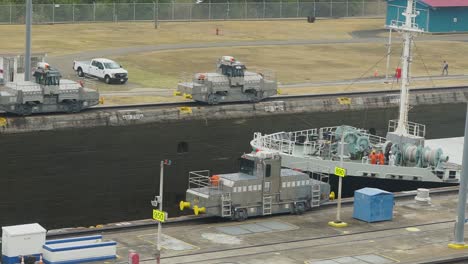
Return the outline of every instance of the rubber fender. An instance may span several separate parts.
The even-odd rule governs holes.
[[[197,216],[202,213],[205,213],[206,212],[206,208],[204,207],[198,207],[196,204],[194,207],[193,205],[193,210],[195,215]]]
[[[190,208],[190,202],[182,201],[180,201],[179,205],[180,211],[182,211],[186,208]]]

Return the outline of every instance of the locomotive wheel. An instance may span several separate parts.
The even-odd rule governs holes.
[[[209,94],[208,97],[208,104],[213,105],[217,104],[219,103],[218,98],[216,94]]]
[[[17,105],[17,110],[19,115],[26,116],[31,115],[32,113],[32,106],[30,105],[19,105],[18,107]]]
[[[242,221],[246,220],[248,217],[246,209],[237,209],[239,210],[235,210],[234,215],[234,220],[241,222]]]
[[[81,107],[81,103],[77,101],[72,101],[68,103],[67,104],[67,111],[71,113],[76,113],[81,111],[82,110]]]
[[[306,208],[305,204],[302,202],[298,202],[297,204],[296,202],[295,209],[295,214],[300,215],[304,213]]]
[[[263,91],[255,91],[252,96],[251,101],[256,103],[257,102],[261,101],[263,98]]]

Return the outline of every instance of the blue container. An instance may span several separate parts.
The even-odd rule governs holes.
[[[372,222],[392,220],[393,214],[394,197],[392,193],[382,190],[374,188],[363,188],[355,191],[354,198],[354,204],[353,217],[360,220],[368,222]]]

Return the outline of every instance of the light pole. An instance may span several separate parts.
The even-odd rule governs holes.
[[[158,210],[153,209],[153,219],[158,220],[157,245],[156,258],[157,264],[161,263],[160,262],[161,248],[161,238],[162,226],[162,222],[164,222],[167,217],[166,213],[163,210],[163,189],[164,169],[164,165],[171,165],[171,161],[169,160],[162,160],[160,163],[160,179],[159,192],[159,196],[155,196],[155,199],[151,201],[151,204],[156,208],[159,206]]]
[[[465,123],[464,142],[463,153],[462,166],[462,170],[460,178],[459,193],[458,198],[458,216],[455,228],[455,241],[447,246],[451,248],[456,249],[468,249],[468,245],[464,241],[465,210],[467,197],[468,171],[468,104]]]
[[[328,224],[333,227],[346,227],[348,224],[342,221],[341,220],[341,204],[342,182],[342,178],[346,176],[346,171],[343,167],[344,144],[344,143],[345,132],[344,129],[341,135],[340,158],[340,166],[335,168],[335,175],[339,177],[338,192],[337,212],[335,221],[330,221]]]
[[[32,0],[26,0],[26,18],[25,22],[26,28],[26,33],[25,40],[26,38],[25,49],[25,58],[24,56],[25,64],[25,71],[24,80],[26,81],[30,81],[31,73],[31,35],[32,13]]]

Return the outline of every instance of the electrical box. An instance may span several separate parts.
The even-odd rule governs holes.
[[[42,247],[45,243],[46,237],[46,231],[43,227],[36,223],[32,224],[28,224],[2,227],[2,264],[12,264],[21,262],[18,256],[23,256],[38,255],[42,253]]]
[[[354,198],[354,204],[353,217],[360,220],[368,222],[372,222],[392,220],[393,216],[394,197],[392,193],[382,190],[374,188],[365,188],[355,191]]]

